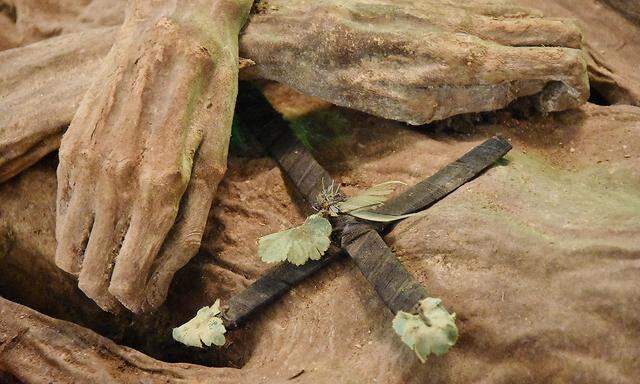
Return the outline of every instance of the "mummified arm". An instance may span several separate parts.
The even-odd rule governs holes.
[[[82,98],[98,71],[102,62],[112,45],[118,27],[112,27],[64,35],[46,40],[21,48],[0,52],[0,182],[12,177],[58,147],[61,137],[75,113]]]
[[[436,0],[414,1],[404,0],[270,0],[266,2],[267,11],[253,16],[241,41],[241,54],[257,62],[254,70],[258,76],[289,84],[303,93],[319,97],[337,104],[357,109],[387,118],[415,124],[423,124],[458,114],[500,109],[519,97],[536,95],[537,108],[546,112],[575,107],[586,102],[589,94],[586,62],[581,49],[581,32],[571,21],[542,18],[538,12],[506,5],[502,2],[483,0],[466,1]]]
[[[85,95],[61,143],[59,156],[56,234],[57,243],[56,262],[62,269],[78,276],[80,288],[106,310],[117,310],[121,304],[133,312],[141,312],[158,306],[164,299],[173,274],[193,256],[199,247],[203,229],[217,185],[224,173],[238,78],[238,35],[253,3],[249,0],[209,0],[169,1],[135,0],[130,3],[124,23],[95,80]]]

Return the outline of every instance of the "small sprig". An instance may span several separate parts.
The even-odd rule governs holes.
[[[316,202],[313,207],[317,211],[323,214],[327,214],[331,216],[336,217],[339,212],[336,205],[345,200],[345,198],[342,194],[340,190],[340,186],[334,183],[333,179],[329,186],[323,186],[321,191],[316,198]]]
[[[451,314],[441,305],[441,299],[435,298],[426,298],[419,302],[417,314],[413,314],[402,311],[398,312],[393,321],[392,326],[395,332],[400,336],[402,341],[413,350],[423,364],[431,353],[440,356],[447,352],[456,342],[458,337],[458,330],[455,323],[455,313]]]
[[[197,311],[196,316],[183,325],[173,329],[172,335],[175,340],[188,346],[203,348],[203,344],[210,347],[213,344],[217,346],[223,346],[226,341],[224,334],[227,333],[222,320],[218,315],[220,314],[220,301],[218,298],[210,308],[206,306]]]
[[[371,210],[380,206],[394,190],[397,185],[405,185],[398,181],[389,181],[374,186],[355,196],[346,199],[342,194],[338,185],[334,183],[323,187],[317,198],[314,208],[317,212],[307,218],[302,225],[262,237],[258,241],[258,254],[264,262],[272,263],[286,260],[296,265],[303,265],[308,259],[317,260],[325,253],[329,246],[332,227],[327,217],[335,217],[341,214],[345,214],[371,221],[388,222],[402,219],[414,215],[391,215],[379,213]]]
[[[318,212],[308,217],[302,225],[283,231],[271,234],[260,238],[258,244],[258,252],[262,260],[269,263],[278,262],[286,260],[296,265],[303,265],[308,259],[319,260],[329,247],[332,228],[331,223]]]
[[[394,191],[396,186],[401,185],[406,185],[405,183],[398,181],[388,181],[373,186],[359,194],[342,201],[335,203],[337,210],[341,213],[349,213],[369,209],[373,209],[383,204],[387,199],[390,194]]]

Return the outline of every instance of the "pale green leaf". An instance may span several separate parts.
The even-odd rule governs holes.
[[[362,219],[377,222],[390,222],[399,220],[414,216],[420,212],[415,213],[400,215],[393,215],[364,210],[358,210],[347,213],[350,215]]]
[[[290,229],[265,236],[259,239],[258,249],[258,253],[262,260],[269,263],[278,262],[286,260],[296,265],[303,265],[308,259],[318,260],[326,251],[329,248],[332,229],[330,222],[319,214],[315,214],[308,217],[302,225]]]
[[[205,306],[198,311],[195,317],[179,327],[173,329],[172,335],[175,340],[185,345],[202,348],[203,344],[207,346],[215,345],[220,346],[224,345],[226,340],[224,334],[226,331],[222,319],[218,316],[220,313],[220,301],[216,300],[214,304],[209,307]]]
[[[423,363],[430,353],[440,356],[447,352],[457,341],[458,331],[455,322],[455,314],[450,314],[441,304],[441,300],[436,298],[427,298],[420,301],[419,305],[418,314],[414,315],[403,311],[399,311],[394,318],[392,325],[395,332],[400,336],[402,341],[411,348]]]
[[[353,211],[369,208],[373,208],[380,205],[387,200],[388,195],[392,193],[397,185],[406,185],[405,183],[398,181],[388,181],[374,186],[355,196],[351,197],[346,200],[335,205],[341,213],[350,213]]]

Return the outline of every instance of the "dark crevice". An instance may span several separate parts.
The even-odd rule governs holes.
[[[590,103],[602,106],[611,106],[612,104],[600,91],[598,88],[592,85],[590,89],[590,96],[588,100]]]
[[[17,10],[15,6],[4,2],[0,1],[0,14],[4,14],[7,17],[15,24],[17,21]]]
[[[629,89],[625,85],[619,82],[625,79],[615,75],[611,68],[607,64],[603,58],[596,54],[593,50],[589,50],[588,53],[593,62],[588,65],[589,84],[591,95],[589,102],[599,105],[606,106],[623,104],[634,105],[638,105],[638,97]]]
[[[9,384],[22,384],[23,382],[21,381],[12,374],[8,372],[4,372],[0,367],[0,383]]]

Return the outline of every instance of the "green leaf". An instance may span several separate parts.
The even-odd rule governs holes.
[[[427,298],[420,301],[417,315],[411,314],[403,311],[399,311],[394,318],[392,325],[395,332],[400,336],[402,341],[412,349],[423,364],[430,353],[440,356],[447,352],[457,342],[458,332],[455,322],[455,314],[450,314],[441,304],[441,300],[437,298]]]
[[[203,342],[207,346],[215,345],[220,346],[224,345],[226,340],[224,334],[226,331],[221,318],[216,315],[220,315],[220,300],[216,300],[214,304],[209,307],[205,306],[198,311],[195,317],[179,327],[173,329],[172,335],[175,340],[186,345],[196,347],[203,348]]]
[[[278,262],[286,260],[296,265],[303,265],[308,259],[318,260],[326,251],[329,248],[332,229],[330,222],[320,214],[315,214],[308,217],[302,225],[290,229],[265,236],[259,239],[258,249],[258,253],[262,260],[269,263]]]
[[[409,214],[399,215],[393,215],[364,210],[358,210],[347,213],[350,215],[362,219],[377,222],[390,222],[399,220],[414,216],[421,212],[418,212]]]
[[[361,210],[367,208],[372,208],[381,205],[394,190],[396,185],[406,185],[405,183],[398,181],[388,181],[374,186],[357,195],[335,205],[341,213],[351,213],[352,211]]]

